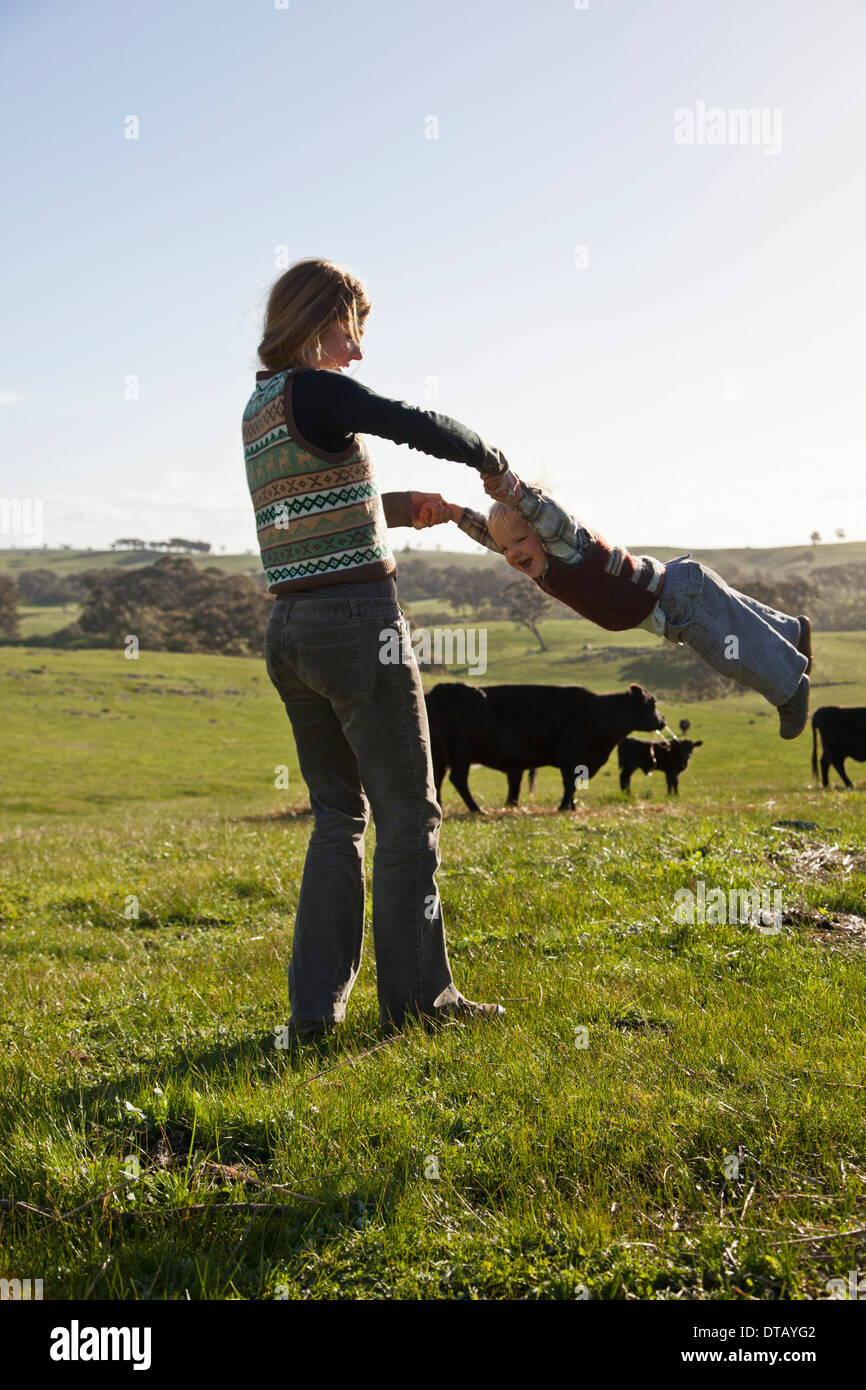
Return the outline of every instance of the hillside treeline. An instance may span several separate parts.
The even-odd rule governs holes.
[[[452,611],[443,611],[443,620],[453,618],[453,614],[479,616],[486,610],[501,609],[506,591],[514,581],[514,572],[503,562],[482,568],[470,569],[455,565],[437,566],[419,557],[409,557],[398,553],[398,585],[401,602],[441,600],[452,605]]]
[[[744,592],[773,607],[792,614],[808,613],[816,630],[839,631],[863,630],[866,626],[866,563],[835,566],[815,567],[805,579],[777,581],[770,577],[746,578],[736,586]]]
[[[33,606],[53,606],[80,602],[84,596],[83,577],[81,573],[60,574],[48,568],[38,567],[21,571],[17,578],[17,585],[21,603]]]
[[[175,652],[260,655],[272,601],[250,576],[228,574],[216,567],[200,567],[187,558],[165,556],[153,564],[130,570],[107,567],[83,572],[80,576],[82,608],[78,620],[48,637],[27,639],[31,645],[123,646],[129,636],[135,636],[142,648]]]
[[[154,650],[259,655],[271,601],[264,589],[264,575],[230,575],[216,566],[201,567],[185,557],[166,556],[149,565],[129,569],[110,566],[63,576],[46,567],[21,571],[16,580],[0,575],[0,640],[19,641],[18,605],[47,606],[75,603],[82,607],[78,620],[50,635],[27,638],[29,645],[110,646],[133,634]],[[424,626],[509,619],[526,627],[544,650],[539,624],[552,617],[580,619],[502,563],[476,568],[433,564],[417,555],[398,555],[400,597],[411,623],[411,603],[425,602]],[[866,563],[813,568],[805,578],[781,579],[768,574],[728,574],[729,583],[769,605],[793,614],[809,613],[816,630],[866,630]],[[437,599],[444,605],[440,611],[431,606]]]
[[[121,538],[113,542],[110,546],[110,550],[155,551],[190,554],[194,553],[209,554],[212,548],[211,543],[177,537],[162,541],[147,541],[137,538]]]

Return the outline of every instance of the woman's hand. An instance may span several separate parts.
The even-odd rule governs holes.
[[[483,477],[483,484],[486,494],[496,500],[513,507],[523,493],[523,488],[520,481],[510,468],[500,475],[488,475]]]
[[[413,529],[423,529],[430,526],[446,523],[453,519],[450,505],[440,495],[413,491],[409,495]]]

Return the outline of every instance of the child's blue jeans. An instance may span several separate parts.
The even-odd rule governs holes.
[[[651,616],[641,625],[673,642],[685,644],[717,672],[762,694],[775,707],[787,702],[795,692],[807,667],[807,657],[795,649],[800,633],[799,619],[773,609],[729,587],[716,572],[686,555],[666,563],[662,594]]]

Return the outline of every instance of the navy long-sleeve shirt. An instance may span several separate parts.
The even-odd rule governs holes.
[[[343,449],[353,434],[368,434],[388,439],[439,458],[464,463],[484,474],[504,472],[502,454],[488,446],[478,434],[451,417],[382,396],[355,379],[330,370],[310,369],[296,373],[293,388],[293,408],[299,429],[311,443],[331,451]]]
[[[478,434],[451,417],[412,406],[405,402],[381,396],[355,379],[327,369],[309,369],[295,373],[293,388],[293,411],[299,431],[311,444],[328,451],[341,451],[354,434],[371,435],[391,440],[435,457],[463,463],[487,475],[502,473],[508,465],[500,451],[488,445]],[[396,574],[384,579],[313,588],[304,591],[303,597],[397,597]],[[257,380],[267,379],[273,372],[261,371],[256,373]]]

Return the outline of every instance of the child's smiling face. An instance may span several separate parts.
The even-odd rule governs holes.
[[[548,567],[548,558],[538,536],[521,516],[515,512],[504,518],[497,518],[492,533],[509,565],[534,579],[542,576]]]

